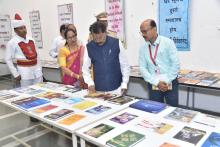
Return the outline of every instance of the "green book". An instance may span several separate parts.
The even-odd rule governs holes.
[[[138,133],[130,130],[128,130],[126,131],[106,142],[107,145],[113,147],[129,147],[133,146],[144,139],[145,137],[145,135],[141,134]]]

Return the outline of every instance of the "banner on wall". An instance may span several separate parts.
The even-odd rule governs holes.
[[[40,18],[40,13],[38,9],[37,11],[33,11],[29,12],[29,15],[31,27],[32,36],[35,41],[36,45],[39,48],[37,49],[42,49],[43,47],[42,32]]]
[[[124,15],[124,0],[105,0],[105,8],[108,15],[108,30],[109,30],[113,31],[117,33],[117,37],[121,40],[124,45],[126,44],[125,40],[126,40],[125,36],[125,32]]]
[[[188,23],[188,9],[189,1],[187,0],[160,0],[159,3],[159,34],[167,37],[171,39],[175,42],[176,46],[179,51],[189,51],[190,49]]]
[[[73,24],[73,4],[72,3],[68,4],[58,5],[58,23],[60,27],[62,24]]]
[[[10,40],[12,36],[11,35],[11,23],[10,16],[8,15],[0,15],[0,49],[5,49],[8,41]]]

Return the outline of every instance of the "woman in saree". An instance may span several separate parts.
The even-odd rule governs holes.
[[[77,35],[76,30],[71,29],[67,29],[64,34],[66,41],[65,45],[59,50],[58,61],[62,71],[63,75],[62,80],[63,84],[72,85],[78,87],[82,86],[83,81],[82,74],[82,68],[84,51],[84,47],[83,45],[78,43],[77,39]]]

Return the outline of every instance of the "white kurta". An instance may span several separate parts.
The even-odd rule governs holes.
[[[7,44],[6,52],[5,56],[5,60],[13,76],[16,77],[20,75],[21,76],[21,80],[33,80],[42,77],[42,69],[39,58],[39,53],[38,55],[37,64],[33,66],[19,66],[14,65],[13,61],[20,60],[26,60],[26,58],[18,44],[18,43],[22,41],[26,43],[28,43],[30,39],[31,40],[33,41],[33,39],[29,37],[26,37],[26,39],[23,38],[18,36],[19,35],[15,35]],[[35,45],[36,50],[37,52],[37,49]]]

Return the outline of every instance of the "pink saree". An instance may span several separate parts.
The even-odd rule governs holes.
[[[83,50],[84,52],[83,48],[85,47],[81,46],[80,46],[78,50],[73,52],[68,55],[66,59],[67,67],[68,68],[73,72],[76,74],[81,74],[81,68],[83,60]],[[64,85],[65,84],[70,85],[79,86],[80,82],[78,81],[79,80],[66,74],[64,74],[63,77],[62,81]]]

